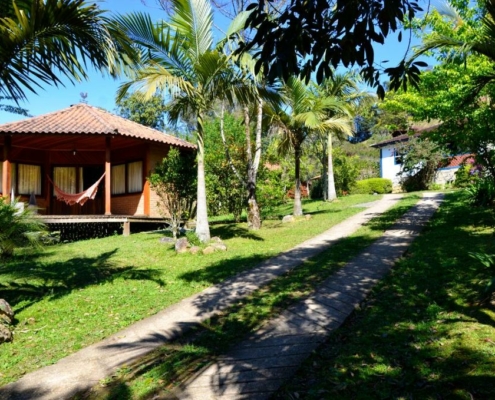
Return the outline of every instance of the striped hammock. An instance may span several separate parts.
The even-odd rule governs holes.
[[[71,206],[77,204],[84,205],[86,201],[90,199],[94,199],[97,193],[99,184],[105,176],[105,172],[94,184],[84,191],[79,193],[73,194],[67,193],[62,190],[47,176],[48,180],[53,186],[58,200],[63,201],[67,204]]]

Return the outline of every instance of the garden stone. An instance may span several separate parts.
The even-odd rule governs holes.
[[[211,254],[215,252],[215,248],[211,246],[209,246],[204,249],[203,249],[202,253],[205,255]]]
[[[187,251],[190,246],[189,242],[188,242],[187,238],[181,238],[177,240],[175,244],[175,248],[176,252],[181,253],[187,252]]]
[[[162,243],[173,243],[174,241],[174,239],[169,237],[163,237],[159,240],[161,244]]]
[[[7,301],[3,299],[0,299],[0,316],[4,316],[8,318],[8,323],[11,323],[13,319],[14,315],[14,313],[11,307]]]
[[[306,214],[305,217],[306,220],[308,220],[312,219],[312,215],[308,214]]]
[[[210,240],[210,242],[222,243],[222,241],[220,237],[216,236],[214,238],[213,236]]]
[[[8,326],[4,325],[0,323],[0,344],[4,343],[5,342],[11,342],[13,338],[12,332],[11,331]]]
[[[192,254],[196,254],[202,249],[198,246],[194,246],[190,248],[189,252]]]
[[[210,246],[214,248],[215,250],[226,251],[227,251],[227,247],[223,242],[219,242],[217,243],[212,243]]]
[[[295,217],[292,215],[287,215],[283,217],[282,222],[283,223],[291,223],[295,222]]]
[[[0,344],[6,342],[10,342],[13,338],[11,330],[9,326],[12,322],[14,317],[14,313],[11,307],[7,301],[3,299],[0,299]]]

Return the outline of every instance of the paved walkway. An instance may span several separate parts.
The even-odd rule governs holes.
[[[324,283],[311,297],[288,310],[216,363],[188,382],[177,395],[181,398],[267,398],[323,340],[331,329],[335,329],[365,296],[375,282],[380,279],[404,251],[436,208],[441,196],[429,195],[378,241],[365,252]],[[363,224],[392,206],[401,196],[387,195],[364,211],[348,219],[322,234],[305,242],[291,250],[260,264],[257,268],[247,271],[186,299],[149,318],[145,319],[110,337],[61,360],[55,364],[27,374],[18,381],[0,388],[0,399],[65,399],[90,388],[122,366],[132,362],[156,348],[186,332],[190,327],[234,304],[260,287],[326,249],[337,240],[353,233]]]

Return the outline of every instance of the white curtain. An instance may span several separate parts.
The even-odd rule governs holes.
[[[18,167],[19,182],[18,185],[18,194],[29,195],[33,193],[36,195],[41,195],[41,167],[36,165],[19,164]]]
[[[129,163],[128,166],[128,192],[130,193],[141,192],[143,185],[143,164],[141,160],[137,162]]]
[[[123,165],[118,165],[112,166],[111,173],[111,189],[112,189],[111,193],[114,194],[121,194],[125,193],[125,164],[121,164]]]
[[[76,167],[54,167],[53,172],[53,182],[63,191],[70,194],[76,194]],[[54,197],[56,195],[55,190],[53,193]]]

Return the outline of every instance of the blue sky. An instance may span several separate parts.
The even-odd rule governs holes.
[[[111,111],[115,110],[115,94],[121,82],[101,73],[95,70],[88,70],[89,80],[74,84],[68,82],[62,87],[44,85],[43,89],[39,89],[37,94],[27,93],[28,100],[20,104],[23,108],[28,109],[31,114],[35,116],[63,109],[79,102],[81,98],[80,93],[87,93],[87,103]],[[165,18],[166,14],[156,6],[154,0],[147,0],[147,5],[143,5],[142,0],[107,0],[98,2],[102,8],[114,13],[124,13],[134,11],[143,11],[148,12],[157,19]],[[407,34],[402,43],[397,43],[397,33],[390,35],[385,45],[376,47],[375,62],[390,60],[384,67],[394,66],[401,60],[407,47]],[[0,111],[0,123],[11,122],[24,118],[18,115]],[[228,24],[224,21],[219,21],[216,17],[216,21],[221,27]]]

